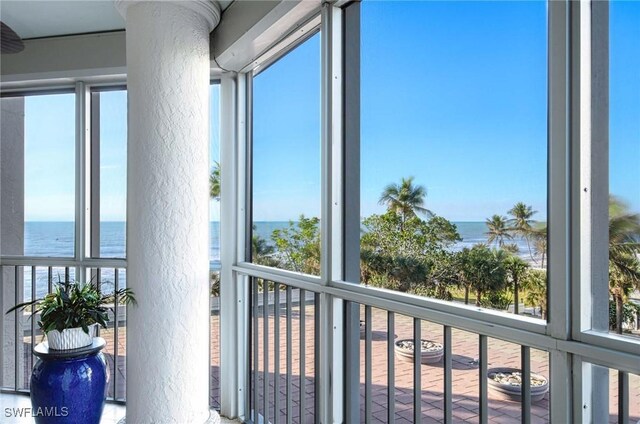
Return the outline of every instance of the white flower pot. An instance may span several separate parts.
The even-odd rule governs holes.
[[[59,350],[64,350],[75,349],[91,345],[96,334],[96,324],[88,326],[89,334],[85,333],[81,327],[66,329],[61,332],[54,330],[47,333],[47,340],[50,349]]]

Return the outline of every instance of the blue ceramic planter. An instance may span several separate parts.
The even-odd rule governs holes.
[[[34,354],[39,358],[34,366],[31,378],[31,390],[32,413],[37,424],[99,424],[106,398],[108,378],[107,367],[104,355],[99,351],[106,345],[102,338],[95,338],[93,345],[84,348],[65,351],[49,350],[47,344],[40,344],[34,350]]]

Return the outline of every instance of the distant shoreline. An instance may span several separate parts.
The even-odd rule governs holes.
[[[74,231],[74,221],[26,221],[24,227],[24,253],[29,256],[55,256],[64,257],[73,255]],[[100,257],[121,257],[125,256],[126,221],[102,221],[100,232]],[[487,227],[485,221],[451,221],[456,226],[462,241],[454,243],[451,247],[451,251],[459,251],[465,248],[470,248],[479,243],[487,244]],[[274,230],[288,228],[291,222],[295,223],[296,221],[254,221],[256,235],[264,239],[269,243],[273,243],[271,237]],[[210,221],[212,230],[210,234],[210,260],[219,260],[220,254],[220,235],[219,231],[220,221]],[[537,265],[530,257],[526,241],[519,236],[510,241],[519,247],[518,255],[533,266]]]

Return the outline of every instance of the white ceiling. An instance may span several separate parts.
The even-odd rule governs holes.
[[[124,29],[124,20],[117,11],[112,0],[40,1],[24,0],[0,0],[0,20],[13,29],[21,38],[25,39],[118,30]],[[223,11],[233,0],[224,0],[219,2]]]

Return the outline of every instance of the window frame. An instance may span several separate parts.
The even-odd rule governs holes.
[[[78,228],[77,221],[78,217],[77,213],[78,207],[77,189],[78,179],[78,171],[77,167],[78,159],[78,137],[77,133],[78,121],[78,113],[77,109],[78,103],[78,91],[76,87],[66,84],[62,85],[42,86],[30,88],[4,89],[0,90],[0,98],[14,98],[18,97],[25,98],[31,96],[41,96],[61,94],[74,94],[74,100],[75,104],[74,113],[74,124],[76,128],[75,134],[74,145],[75,162],[76,167],[74,171],[74,198],[75,202],[74,223],[74,247],[72,255],[56,258],[65,262],[76,258],[78,254],[77,247]],[[49,256],[5,255],[0,256],[0,264],[2,264],[2,257],[12,261],[27,258],[37,261],[53,258]]]
[[[579,113],[582,121],[574,123],[575,148],[578,152],[574,159],[580,172],[575,172],[575,179],[581,184],[574,188],[580,195],[574,220],[580,224],[579,253],[582,266],[578,271],[583,273],[573,281],[575,297],[574,308],[572,335],[574,339],[595,346],[635,354],[640,351],[640,338],[635,339],[610,332],[608,327],[609,305],[609,235],[608,231],[609,167],[609,2],[594,2],[590,5],[574,6],[574,13],[577,27],[575,37],[579,37],[582,62],[578,70],[574,70],[574,80],[576,94],[574,114]]]
[[[81,281],[85,281],[90,268],[126,268],[126,258],[92,258],[89,254],[90,229],[89,224],[93,212],[89,204],[91,183],[90,169],[91,133],[91,107],[90,95],[92,90],[117,86],[122,87],[125,83],[125,78],[101,78],[94,80],[78,81],[73,84],[64,83],[60,84],[54,82],[16,88],[1,88],[0,97],[8,97],[70,93],[74,93],[75,97],[74,117],[75,121],[75,160],[74,195],[75,199],[74,226],[74,255],[70,257],[24,256],[4,255],[0,258],[0,265],[39,266],[58,266],[75,268],[76,278]]]
[[[252,62],[243,74],[246,81],[246,107],[247,111],[244,167],[241,168],[246,176],[244,184],[245,202],[241,207],[246,211],[245,218],[247,228],[244,232],[245,256],[241,265],[247,269],[252,269],[257,272],[264,271],[274,272],[285,278],[293,278],[299,281],[314,284],[319,284],[325,280],[324,273],[326,273],[327,261],[326,256],[330,251],[326,246],[324,234],[331,227],[326,222],[325,199],[327,189],[325,172],[326,164],[324,113],[321,113],[321,184],[320,220],[319,227],[321,243],[320,262],[320,275],[307,274],[278,268],[255,264],[252,257],[251,244],[253,232],[253,118],[254,111],[253,104],[253,79],[266,70],[317,34],[321,34],[321,67],[323,72],[322,58],[324,58],[324,41],[320,14],[315,14],[302,23],[298,29],[284,38]],[[325,89],[321,89],[321,108],[327,104],[323,99]],[[321,77],[321,87],[325,78]]]
[[[588,204],[583,193],[585,177],[591,178],[602,191],[605,184],[595,178],[607,164],[593,160],[585,161],[585,146],[592,147],[590,136],[592,121],[591,65],[590,40],[596,34],[591,25],[599,26],[602,12],[592,4],[609,5],[605,2],[548,1],[548,170],[547,214],[548,218],[548,318],[546,322],[391,291],[354,284],[356,272],[354,264],[359,256],[359,236],[354,236],[354,222],[359,223],[359,184],[353,184],[354,175],[359,176],[359,111],[359,67],[359,37],[360,25],[359,12],[360,2],[343,1],[322,7],[321,31],[322,37],[322,214],[325,228],[321,228],[323,258],[320,278],[253,264],[240,255],[232,267],[239,286],[248,277],[259,277],[318,292],[324,297],[323,310],[339,311],[326,321],[339,331],[333,334],[346,354],[339,358],[324,349],[319,352],[323,361],[345,380],[336,380],[335,385],[342,385],[344,398],[331,391],[320,393],[321,398],[332,403],[320,412],[339,420],[349,417],[350,394],[354,390],[343,373],[348,362],[352,372],[359,372],[346,335],[353,332],[348,321],[358,317],[342,309],[342,301],[364,301],[373,306],[540,349],[549,352],[551,390],[555,393],[550,399],[550,415],[552,422],[570,422],[573,417],[590,419],[608,409],[608,405],[598,404],[590,391],[599,386],[608,393],[608,386],[603,385],[603,376],[593,372],[592,364],[640,374],[640,366],[637,361],[638,343],[611,334],[597,333],[584,326],[585,319],[590,319],[592,288],[591,276],[585,272],[593,257],[590,252],[603,248],[602,242],[591,247],[590,233],[600,222],[583,212]],[[250,179],[251,146],[248,142],[238,161],[238,176]],[[241,93],[250,116],[252,69],[250,65],[241,75],[247,82],[247,89]],[[251,186],[248,182],[243,186],[237,207],[239,211],[249,211]],[[251,117],[247,116],[244,127],[247,141],[251,140]],[[238,239],[239,252],[246,251],[250,238]],[[250,220],[238,225],[238,233],[251,227]],[[297,46],[295,38],[289,48]],[[593,9],[595,23],[591,23]]]
[[[101,241],[100,236],[101,210],[100,161],[101,153],[100,144],[101,140],[100,135],[100,121],[101,117],[100,102],[100,94],[104,92],[115,91],[127,91],[126,83],[119,85],[109,85],[89,86],[87,95],[89,100],[89,139],[88,148],[89,164],[88,168],[89,178],[87,182],[87,193],[89,206],[86,219],[87,224],[86,251],[87,256],[94,259],[102,259],[100,252]],[[114,258],[117,259],[126,259],[126,238],[125,241],[125,254],[124,258]],[[125,218],[125,229],[126,227],[126,216]]]

